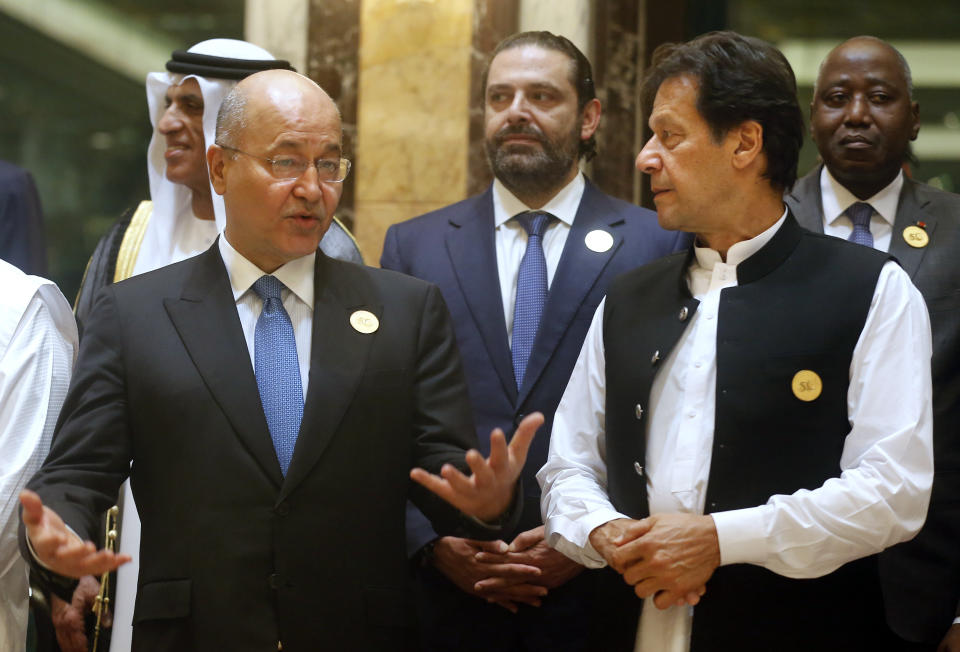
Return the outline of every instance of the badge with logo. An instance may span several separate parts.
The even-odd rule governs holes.
[[[903,237],[907,244],[915,248],[921,248],[926,247],[929,243],[929,235],[925,229],[926,226],[924,222],[918,221],[915,225],[911,225],[905,228],[903,232]]]
[[[365,310],[356,310],[350,317],[350,323],[353,328],[360,333],[367,334],[373,333],[379,329],[379,319],[372,313]]]
[[[614,240],[612,235],[606,231],[600,229],[596,229],[589,232],[585,237],[585,245],[592,251],[599,253],[609,251],[613,244]]]
[[[822,380],[816,372],[809,370],[800,370],[794,376],[792,380],[791,387],[794,394],[798,399],[807,402],[812,401],[819,397],[822,391]]]

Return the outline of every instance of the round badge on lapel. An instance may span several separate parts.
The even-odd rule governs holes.
[[[357,331],[364,334],[368,334],[373,333],[379,329],[379,319],[372,313],[365,310],[357,310],[350,315],[350,325]]]
[[[791,387],[795,396],[802,401],[808,402],[814,400],[819,397],[822,391],[822,381],[820,377],[816,372],[809,370],[800,370],[794,376],[792,380]]]
[[[589,232],[585,237],[585,244],[587,248],[594,252],[601,253],[609,251],[612,246],[614,241],[613,236],[608,232],[600,229],[596,229]]]
[[[925,229],[917,225],[912,225],[905,228],[903,232],[903,237],[907,244],[915,248],[921,248],[926,247],[929,243],[929,236]]]

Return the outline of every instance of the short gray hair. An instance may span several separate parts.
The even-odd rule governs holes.
[[[218,111],[216,124],[215,139],[216,144],[229,147],[235,147],[239,144],[241,132],[246,128],[246,113],[247,97],[243,90],[236,86],[226,95]]]

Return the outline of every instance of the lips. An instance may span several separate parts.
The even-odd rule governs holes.
[[[534,143],[544,143],[544,136],[529,126],[518,126],[516,127],[505,127],[495,136],[495,142],[499,146],[515,144],[528,145]]]
[[[839,139],[839,143],[841,146],[853,149],[865,149],[875,146],[873,140],[861,134],[849,134],[843,136]]]

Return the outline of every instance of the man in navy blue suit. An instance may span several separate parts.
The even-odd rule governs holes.
[[[595,133],[602,115],[588,60],[568,39],[545,32],[525,32],[508,37],[496,47],[484,76],[485,142],[495,181],[484,193],[389,228],[380,265],[437,283],[450,310],[467,377],[481,449],[486,452],[491,428],[502,428],[509,436],[523,415],[540,410],[547,421],[532,446],[523,473],[525,503],[520,526],[502,541],[486,542],[437,535],[416,508],[408,507],[408,552],[415,561],[419,578],[417,604],[424,650],[585,650],[591,624],[600,578],[546,545],[539,506],[540,490],[534,475],[545,462],[553,416],[577,357],[590,320],[613,276],[687,246],[689,235],[661,231],[652,212],[604,194],[580,173],[578,162],[596,155]]]

